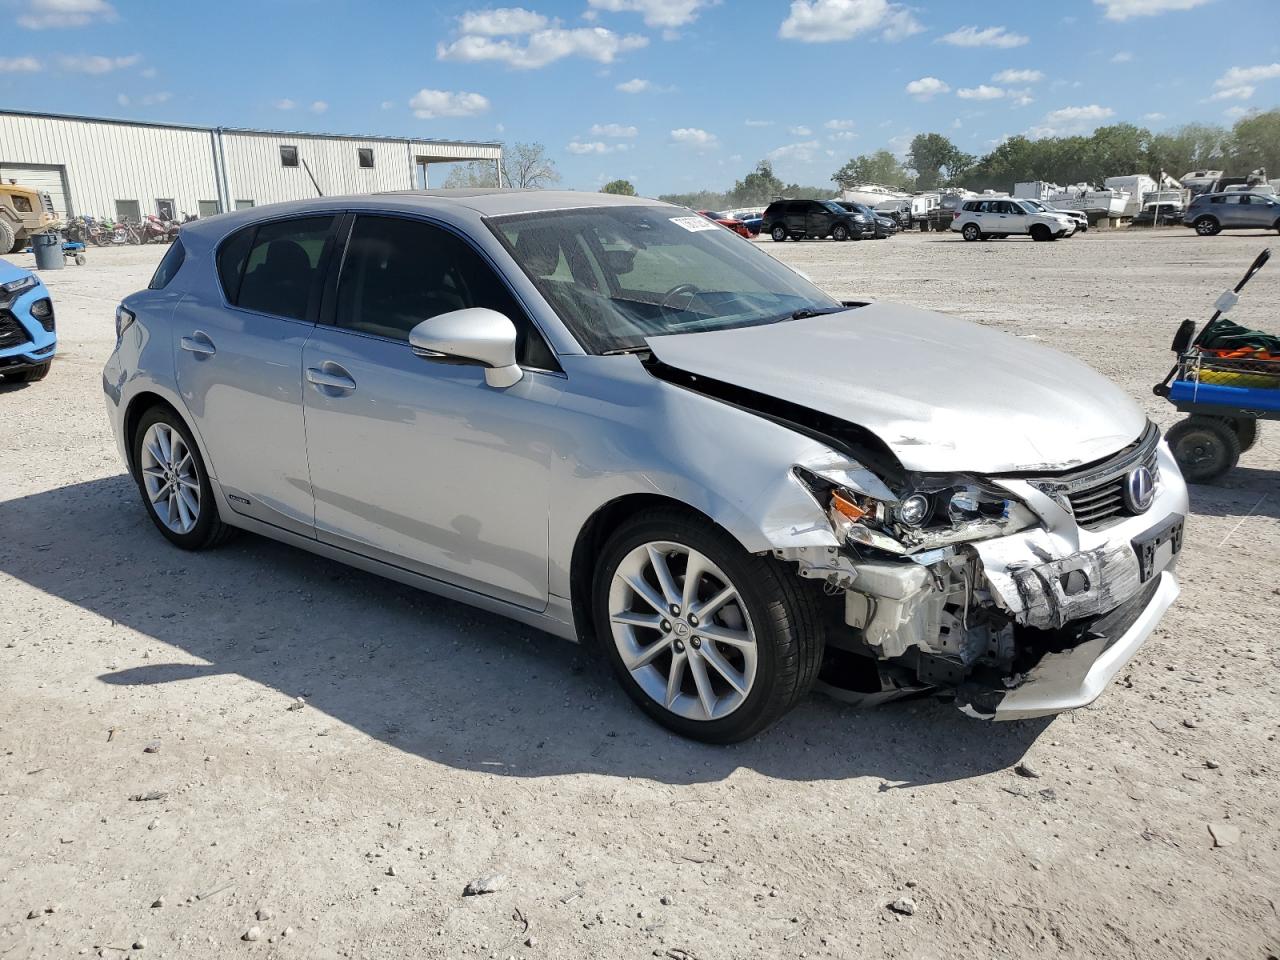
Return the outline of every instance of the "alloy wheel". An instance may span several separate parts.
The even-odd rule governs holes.
[[[738,588],[709,557],[685,545],[668,541],[645,542],[629,552],[615,569],[609,590],[608,607],[611,633],[624,667],[647,696],[672,713],[696,721],[718,720],[736,711],[746,700],[756,679],[758,652],[755,632]]]
[[[168,424],[157,421],[148,428],[143,438],[140,467],[148,500],[160,521],[170,530],[179,534],[189,533],[199,521],[201,505],[201,490],[194,457],[182,436]]]

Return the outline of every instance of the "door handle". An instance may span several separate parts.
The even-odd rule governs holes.
[[[216,348],[207,335],[200,331],[196,331],[192,336],[185,336],[181,338],[180,345],[183,350],[204,356],[213,356],[216,352]]]
[[[315,386],[347,391],[353,391],[356,387],[356,381],[340,366],[331,362],[326,362],[322,368],[311,367],[306,369],[306,379]]]

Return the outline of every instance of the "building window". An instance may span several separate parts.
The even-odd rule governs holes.
[[[115,200],[115,212],[117,221],[136,224],[141,222],[140,203],[136,200]]]
[[[174,200],[170,199],[156,199],[157,216],[162,220],[169,221],[176,221],[176,213]]]
[[[289,146],[283,145],[279,147],[282,167],[297,167],[299,163],[297,146]]]
[[[358,166],[361,168],[374,168],[374,154],[372,148],[358,148]]]
[[[235,201],[235,210],[250,209],[256,205],[252,199],[240,199]]]
[[[198,203],[198,214],[200,218],[210,217],[220,213],[220,205],[218,201],[214,200],[200,200]]]

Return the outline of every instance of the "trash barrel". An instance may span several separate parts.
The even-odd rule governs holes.
[[[31,236],[36,262],[36,268],[40,270],[51,270],[62,269],[64,265],[61,237],[55,233],[42,233]]]

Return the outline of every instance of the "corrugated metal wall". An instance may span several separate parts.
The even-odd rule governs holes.
[[[155,199],[173,199],[178,210],[196,212],[198,200],[218,198],[210,135],[204,131],[93,122],[0,114],[0,164],[43,164],[64,166],[72,213],[114,217],[116,199],[138,200],[143,213],[155,212]]]
[[[55,165],[65,167],[71,213],[114,217],[117,200],[137,200],[143,214],[155,213],[157,199],[172,199],[178,211],[197,213],[201,201],[223,201],[223,209],[234,209],[237,201],[251,201],[256,205],[318,195],[304,166],[283,167],[279,147],[295,146],[326,196],[414,188],[415,162],[421,157],[433,162],[500,158],[501,146],[492,144],[353,138],[237,130],[156,126],[82,118],[37,116],[0,112],[0,165]],[[374,167],[360,168],[357,151],[363,147],[373,151]],[[218,165],[225,167],[225,196]]]

